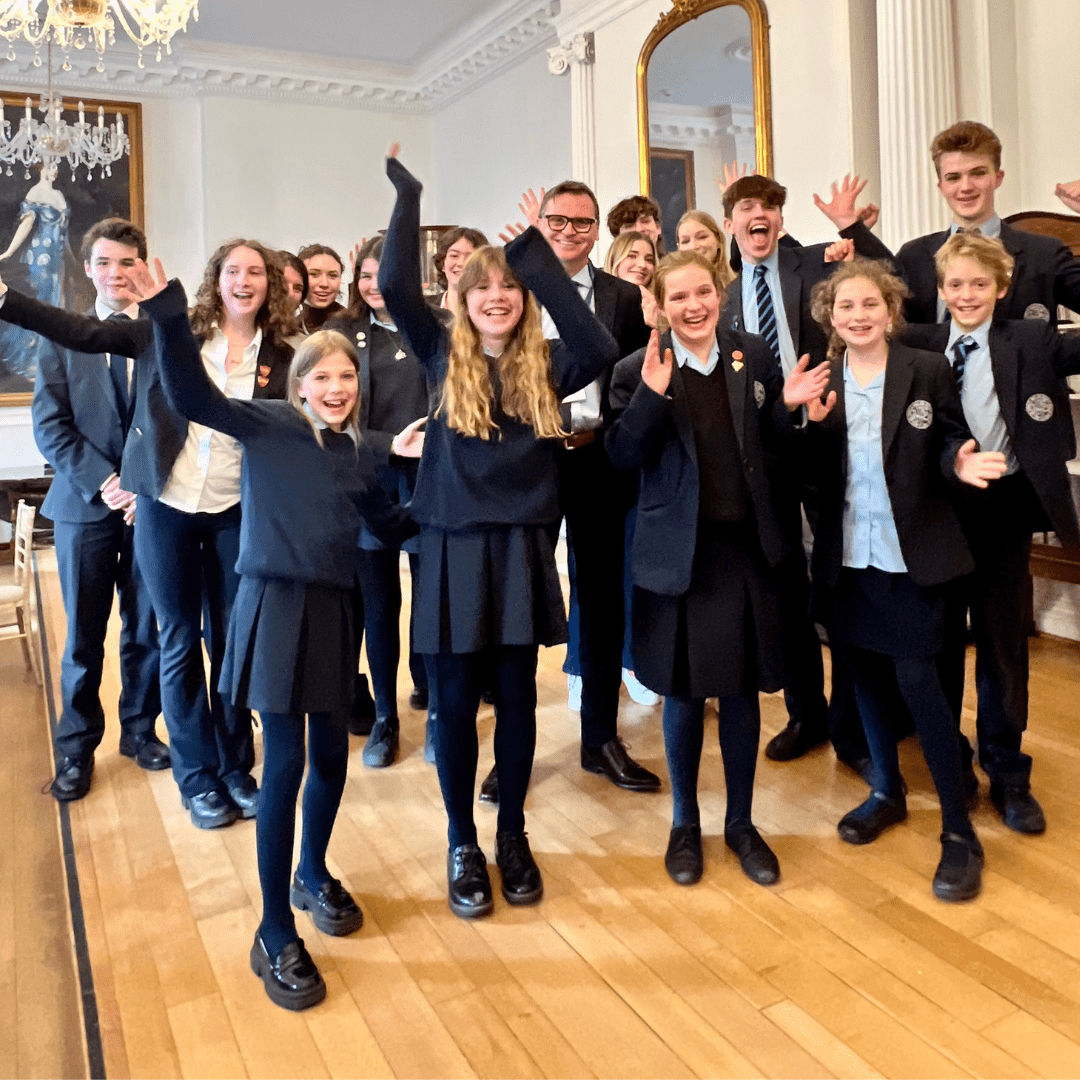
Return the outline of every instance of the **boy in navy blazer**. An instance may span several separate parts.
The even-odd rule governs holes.
[[[966,421],[982,450],[1002,451],[1007,457],[1007,473],[984,490],[964,490],[958,497],[958,513],[976,564],[965,591],[976,645],[978,759],[991,780],[990,795],[1005,824],[1020,833],[1037,834],[1045,831],[1045,815],[1030,790],[1031,758],[1020,749],[1028,708],[1027,600],[1030,586],[1029,563],[1032,532],[1053,529],[1064,545],[1080,545],[1080,532],[1066,462],[1076,455],[1076,443],[1063,376],[1080,373],[1080,339],[1064,337],[1042,320],[1000,320],[994,307],[1010,294],[1014,262],[1001,240],[961,232],[948,239],[935,255],[939,296],[950,312],[950,324],[909,327],[905,340],[946,354],[958,383]],[[954,714],[959,718],[963,687],[963,611],[955,617],[946,681]],[[970,748],[962,738],[961,747],[970,761]]]
[[[58,765],[51,792],[60,802],[81,798],[90,790],[94,751],[103,737],[105,721],[99,696],[107,624],[116,590],[122,621],[120,640],[120,751],[146,769],[157,770],[170,766],[169,750],[154,733],[160,702],[157,628],[150,600],[134,555],[131,522],[136,497],[120,487],[119,475],[124,444],[133,409],[134,388],[127,358],[108,354],[89,356],[54,347],[44,356],[38,370],[32,414],[36,443],[56,472],[42,511],[55,522],[55,544],[68,628],[62,664],[62,711],[55,737]],[[116,291],[125,286],[137,259],[146,258],[146,237],[129,221],[111,217],[95,224],[82,242],[85,270],[97,290],[94,308],[87,313],[101,320],[136,317]]]
[[[826,243],[809,247],[780,245],[786,189],[774,180],[756,174],[739,178],[724,191],[725,230],[737,244],[742,258],[739,276],[729,285],[721,322],[731,328],[763,336],[781,375],[789,375],[802,355],[809,354],[812,367],[825,360],[828,340],[810,312],[811,289],[835,270],[835,264],[825,261]],[[830,737],[830,725],[837,756],[860,772],[869,758],[864,738],[852,708],[831,725],[824,694],[824,676],[820,642],[809,612],[809,581],[803,549],[800,478],[789,469],[772,478],[780,522],[787,535],[790,552],[780,568],[783,584],[786,667],[785,700],[790,723],[768,743],[765,753],[772,760],[792,760]],[[841,233],[846,240],[858,236],[860,249],[880,247],[879,258],[890,253],[862,223],[853,203],[861,187],[846,184],[829,206],[849,210],[851,219]],[[842,690],[837,700],[848,697]]]
[[[997,303],[995,316],[1000,319],[1042,319],[1056,325],[1058,304],[1080,310],[1080,262],[1058,239],[1016,229],[1003,222],[995,210],[995,193],[1005,177],[1001,165],[1001,142],[989,127],[973,121],[961,121],[939,133],[931,143],[931,155],[938,178],[938,187],[954,216],[949,229],[928,234],[906,242],[895,256],[895,265],[913,294],[905,303],[904,318],[910,323],[934,323],[948,321],[947,306],[939,295],[935,255],[948,238],[959,230],[976,231],[987,237],[999,239],[1015,263],[1007,289]],[[864,247],[865,234],[855,235],[856,252],[873,257],[881,255]],[[819,203],[835,225],[839,218]]]

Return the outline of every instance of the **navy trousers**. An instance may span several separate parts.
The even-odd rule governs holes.
[[[106,634],[115,590],[121,614],[120,653],[121,691],[118,710],[122,733],[136,738],[152,733],[161,707],[158,672],[159,658],[157,627],[150,598],[134,556],[133,529],[124,524],[121,512],[113,512],[99,522],[55,522],[54,540],[68,630],[61,668],[62,712],[54,739],[59,754],[79,760],[91,757],[104,735],[105,720],[99,694],[103,665]]]
[[[235,708],[217,689],[225,649],[227,626],[239,581],[235,568],[239,552],[240,505],[219,514],[181,512],[158,502],[140,499],[135,524],[135,551],[158,618],[162,709],[169,736],[174,778],[185,797],[225,788],[249,773],[255,762],[250,710]],[[204,633],[211,666],[208,690],[202,650]]]

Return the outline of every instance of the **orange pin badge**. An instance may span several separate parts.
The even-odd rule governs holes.
[[[741,371],[744,366],[743,359],[744,354],[739,349],[732,352],[732,369],[737,372]]]
[[[268,377],[260,374],[257,378],[257,382],[260,387],[265,387],[268,383]]]
[[[271,370],[269,366],[261,365],[259,368],[259,374],[263,376],[269,376]]]

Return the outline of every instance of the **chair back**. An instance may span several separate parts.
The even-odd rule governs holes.
[[[15,584],[23,587],[24,593],[28,596],[30,589],[33,530],[36,508],[24,500],[20,500],[17,509],[14,537],[15,544],[14,561],[14,572]]]

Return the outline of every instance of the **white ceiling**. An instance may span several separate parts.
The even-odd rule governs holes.
[[[190,24],[185,37],[192,42],[234,45],[329,56],[365,63],[385,63],[413,68],[423,66],[425,59],[471,22],[492,15],[507,6],[506,0],[294,0],[200,0],[200,22]]]

